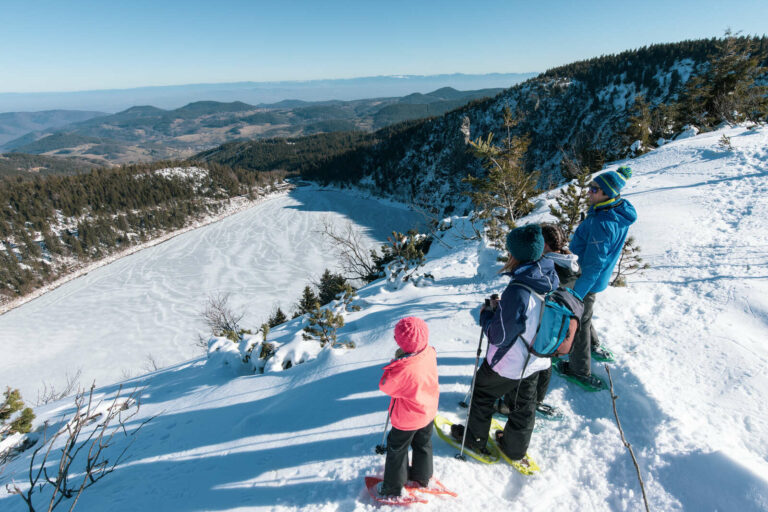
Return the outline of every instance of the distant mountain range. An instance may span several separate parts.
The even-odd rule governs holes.
[[[62,110],[50,110],[35,112],[12,112],[0,113],[0,148],[6,143],[30,132],[57,128],[96,117],[108,115],[104,112],[92,111]]]
[[[322,133],[358,130],[368,132],[402,121],[437,116],[465,105],[471,101],[495,96],[504,89],[487,89],[464,91],[444,87],[426,94],[412,93],[406,96],[343,101],[336,100],[309,102],[302,100],[285,100],[272,104],[253,105],[238,101],[226,103],[214,101],[198,101],[173,110],[166,110],[152,106],[134,106],[116,114],[100,114],[96,112],[72,112],[70,124],[61,124],[67,119],[66,111],[54,111],[58,115],[39,116],[38,126],[44,126],[47,118],[51,126],[31,131],[12,140],[0,141],[0,149],[13,152],[58,157],[80,157],[106,165],[152,160],[185,158],[229,141],[301,136]],[[18,132],[25,125],[19,121],[33,115],[29,113],[1,114],[8,119],[6,128],[0,117],[0,133]]]
[[[497,73],[476,75],[458,74],[381,76],[345,79],[263,82],[248,82],[144,87],[131,89],[66,92],[22,93],[0,93],[0,112],[33,111],[52,109],[95,110],[114,113],[136,105],[153,105],[165,109],[173,109],[202,100],[225,102],[239,101],[255,105],[278,102],[287,99],[301,100],[310,102],[332,100],[346,101],[378,97],[398,97],[417,92],[424,93],[443,87],[450,87],[460,90],[471,90],[493,88],[506,88],[537,75],[537,73]]]

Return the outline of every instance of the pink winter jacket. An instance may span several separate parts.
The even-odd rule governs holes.
[[[433,420],[437,412],[438,407],[439,393],[436,351],[433,347],[428,346],[423,350],[416,354],[396,359],[384,368],[384,373],[379,384],[379,390],[392,397],[390,404],[392,426],[400,430],[411,431],[423,428]]]

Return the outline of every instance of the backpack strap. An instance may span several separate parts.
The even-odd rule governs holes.
[[[546,298],[544,295],[540,294],[535,291],[530,287],[522,283],[516,281],[512,281],[509,285],[515,285],[526,289],[529,293],[542,301],[539,318],[536,331],[530,341],[526,340],[522,335],[518,336],[523,340],[524,344],[530,355],[530,352],[534,342],[538,334],[541,323],[545,311],[545,307]]]

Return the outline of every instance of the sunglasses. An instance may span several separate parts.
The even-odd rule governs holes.
[[[598,187],[594,186],[590,186],[588,190],[589,192],[590,193],[594,193],[592,194],[599,192],[601,189]]]

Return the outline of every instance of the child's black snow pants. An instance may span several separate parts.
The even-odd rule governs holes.
[[[509,379],[499,375],[484,361],[477,373],[471,407],[471,415],[468,421],[468,439],[486,441],[489,432],[491,420],[494,410],[494,402],[503,395],[510,410],[506,424],[501,448],[508,457],[514,460],[523,459],[529,445],[535,422],[535,412],[537,401],[537,383],[540,372],[536,372],[526,378],[519,380]]]
[[[426,483],[432,477],[433,471],[432,436],[433,424],[431,420],[426,426],[418,430],[410,431],[405,431],[392,427],[388,435],[386,459],[384,477],[381,493],[385,495],[399,495],[407,479]],[[408,451],[409,445],[412,449],[412,465],[408,467]]]

